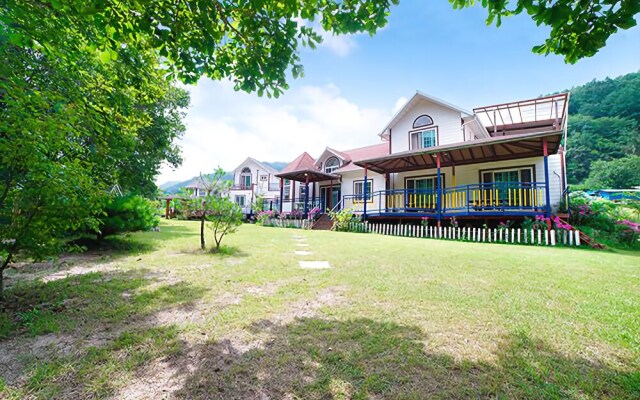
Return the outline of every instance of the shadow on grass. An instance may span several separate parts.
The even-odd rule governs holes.
[[[316,399],[410,398],[414,399],[437,398],[596,398],[632,398],[638,395],[640,376],[618,372],[602,364],[579,358],[570,358],[556,352],[547,344],[520,334],[502,339],[496,364],[456,360],[450,356],[424,350],[424,335],[418,328],[364,319],[341,322],[308,317],[284,326],[272,325],[268,320],[252,325],[253,333],[268,333],[271,338],[263,348],[255,348],[244,352],[228,341],[212,342],[196,350],[198,368],[186,377],[183,387],[174,394],[174,398],[205,399],[293,398]]]
[[[41,398],[61,397],[66,398],[78,398],[70,390],[89,393],[94,397],[112,391],[109,375],[119,371],[133,370],[148,360],[171,351],[171,343],[178,337],[172,316],[186,314],[206,290],[183,282],[157,279],[145,269],[132,272],[110,271],[76,275],[48,282],[38,280],[20,283],[7,291],[9,310],[0,315],[0,387],[7,386],[6,398],[22,398],[27,392]],[[91,383],[91,389],[82,389],[84,383]],[[4,398],[2,389],[0,398]]]

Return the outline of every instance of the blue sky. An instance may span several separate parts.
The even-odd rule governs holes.
[[[192,105],[186,118],[187,133],[181,142],[185,161],[176,171],[164,167],[157,183],[190,178],[200,172],[209,172],[219,165],[229,171],[248,156],[269,161],[289,161],[305,150],[317,157],[326,145],[342,149],[377,143],[377,134],[398,107],[418,89],[465,108],[530,98],[576,86],[597,78],[613,77],[640,70],[640,27],[620,32],[610,38],[606,47],[595,56],[569,66],[557,55],[542,56],[531,53],[532,46],[542,43],[548,34],[548,27],[538,27],[526,14],[505,19],[500,28],[485,26],[486,11],[479,6],[463,10],[453,10],[447,0],[417,1],[404,0],[392,10],[388,25],[374,36],[356,35],[335,37],[325,33],[325,42],[316,50],[302,49],[301,56],[306,76],[290,81],[290,90],[280,99],[263,99],[251,94],[233,92],[229,83],[204,80],[189,88],[192,94]]]

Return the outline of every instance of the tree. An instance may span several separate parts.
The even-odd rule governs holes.
[[[208,175],[200,174],[199,182],[206,194],[204,197],[197,197],[190,199],[187,203],[189,215],[197,217],[200,222],[200,244],[201,250],[206,250],[205,229],[205,222],[209,220],[216,211],[216,207],[220,207],[219,203],[229,190],[231,186],[232,182],[224,179],[225,175],[224,170],[218,167],[213,173]]]
[[[121,47],[152,48],[162,57],[165,70],[169,79],[177,77],[186,83],[196,82],[200,76],[205,75],[217,80],[226,78],[233,79],[237,90],[277,96],[288,87],[286,80],[288,71],[294,78],[304,73],[298,54],[300,44],[314,48],[322,40],[313,23],[325,30],[337,34],[364,32],[372,34],[385,25],[392,4],[397,4],[398,0],[291,0],[285,1],[245,0],[238,2],[223,0],[165,0],[143,1],[93,0],[5,0],[0,17],[0,24],[10,28],[10,40],[16,45],[27,48],[39,47],[48,55],[63,57],[87,51],[97,51],[105,62],[116,58]],[[67,43],[67,37],[71,31],[84,39],[77,43]]]
[[[127,178],[126,160],[141,156],[140,150],[149,147],[140,144],[138,133],[155,123],[152,116],[162,114],[163,101],[171,87],[157,63],[155,52],[125,47],[118,49],[118,59],[106,64],[97,59],[95,52],[82,52],[55,58],[55,53],[14,44],[15,38],[0,20],[0,54],[3,61],[0,65],[0,301],[2,300],[3,272],[17,256],[22,255],[40,259],[57,253],[65,248],[73,232],[98,230],[103,198],[112,185]],[[83,40],[72,31],[67,31],[67,42],[79,44]],[[141,182],[154,174],[147,163],[144,179],[132,178],[131,182]],[[172,140],[168,133],[163,143]],[[164,154],[153,155],[160,161]]]
[[[214,237],[215,247],[214,251],[219,252],[222,241],[225,236],[236,231],[237,227],[241,225],[243,216],[241,208],[227,197],[220,196],[212,199],[211,207],[211,214],[207,216],[209,222],[209,226],[213,233]]]
[[[640,150],[640,142],[637,123],[633,120],[617,117],[607,117],[595,118],[578,114],[569,117],[569,127],[567,159],[567,173],[568,181],[572,183],[580,183],[589,176],[592,163],[599,160],[608,161],[624,157],[628,155],[638,154]]]
[[[608,161],[595,161],[592,165],[591,173],[584,184],[591,189],[624,189],[631,188],[635,186],[640,186],[640,156],[629,156],[624,158]]]
[[[622,0],[618,1],[606,0],[517,0],[513,1],[505,0],[481,0],[481,5],[488,10],[487,25],[491,25],[494,21],[498,28],[501,24],[502,18],[527,12],[537,25],[544,25],[551,28],[549,36],[543,44],[532,47],[534,53],[547,55],[551,53],[563,55],[566,63],[574,63],[583,58],[592,56],[605,46],[608,38],[620,29],[628,29],[636,25],[635,17],[640,11],[640,2],[636,0]],[[448,0],[456,8],[472,7],[477,0]]]

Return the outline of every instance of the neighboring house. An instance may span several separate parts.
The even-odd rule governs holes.
[[[271,166],[250,157],[249,157],[233,171],[234,179],[232,187],[229,193],[230,198],[243,209],[243,213],[248,215],[252,213],[252,205],[258,197],[262,197],[266,208],[278,209],[280,192],[279,187],[279,180],[275,176],[279,171]]]
[[[323,210],[333,208],[349,208],[366,219],[433,218],[439,222],[449,217],[480,219],[548,215],[557,210],[566,191],[566,176],[562,144],[566,136],[568,93],[477,108],[469,111],[418,91],[380,132],[381,144],[345,151],[328,148],[315,161],[306,153],[297,158],[307,162],[291,164],[276,176],[282,179],[283,191],[287,180],[295,196],[283,204],[283,211],[292,208],[306,209],[319,204]],[[303,189],[296,191],[296,181]]]

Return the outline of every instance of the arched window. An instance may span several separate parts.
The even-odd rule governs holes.
[[[426,115],[422,115],[415,119],[415,120],[413,124],[413,128],[417,128],[425,126],[433,125],[434,124],[433,120],[430,116]]]
[[[252,183],[251,180],[252,182],[251,170],[247,167],[246,167],[241,170],[240,183],[241,187],[244,188],[250,188]]]
[[[325,165],[324,169],[325,173],[331,173],[338,169],[340,166],[339,160],[335,157],[331,157],[325,161]]]

